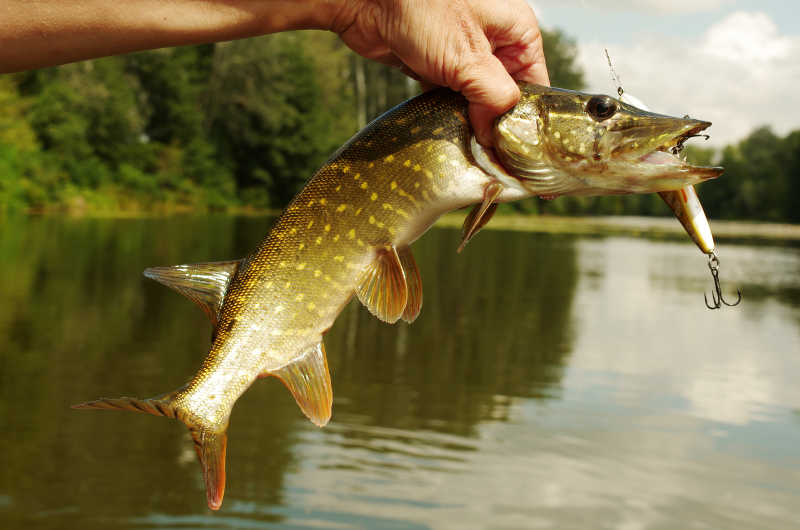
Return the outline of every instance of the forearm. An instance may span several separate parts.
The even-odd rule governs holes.
[[[236,39],[293,29],[328,29],[334,24],[339,11],[340,0],[224,0],[220,1],[174,0],[5,0],[0,6],[0,73],[4,73],[60,64],[73,61],[147,49]]]

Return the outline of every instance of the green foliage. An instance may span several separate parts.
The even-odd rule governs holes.
[[[738,144],[723,148],[719,164],[725,167],[725,173],[716,181],[700,186],[698,192],[705,206],[707,213],[713,217],[776,221],[800,221],[798,205],[800,185],[800,131],[796,131],[783,138],[776,136],[767,126],[756,130]]]
[[[329,32],[292,32],[228,43],[165,49],[0,77],[0,211],[47,208],[106,210],[161,207],[223,209],[242,204],[264,207],[282,207],[336,148],[369,120],[419,91],[419,87],[397,70],[356,56]],[[698,188],[707,211],[713,217],[800,221],[800,131],[781,138],[765,127],[719,153],[711,149],[687,147],[689,158],[704,165],[721,164],[727,168],[722,178]],[[554,201],[528,200],[507,207],[523,213],[669,215],[669,211],[655,194],[593,198],[568,196]],[[576,43],[559,30],[542,31],[551,84],[577,90],[584,86],[583,74],[576,62]]]
[[[577,53],[577,47],[575,42],[559,29],[549,30],[542,29],[543,43],[551,85],[572,90],[581,90],[586,86],[582,70],[576,63]]]
[[[331,98],[328,92],[337,87],[321,85],[317,74],[318,68],[307,48],[308,34],[294,32],[219,45],[215,54],[209,96],[212,133],[234,165],[238,185],[254,200],[270,200],[268,205],[283,206],[331,152],[347,138],[351,131],[334,129],[341,104],[325,105]]]

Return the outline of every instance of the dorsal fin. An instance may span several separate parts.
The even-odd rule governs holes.
[[[189,264],[166,267],[153,267],[145,270],[144,275],[182,294],[198,305],[208,316],[215,329],[217,324],[219,312],[230,281],[242,260],[231,261]]]
[[[306,351],[298,358],[277,370],[262,374],[263,376],[272,375],[280,379],[290,391],[304,414],[315,424],[320,427],[326,425],[331,417],[332,403],[332,387],[323,343],[321,341]]]
[[[409,323],[413,322],[417,317],[422,307],[423,295],[422,282],[420,273],[412,253],[408,246],[404,246],[397,249],[398,254],[405,276],[407,291],[407,301],[402,316],[403,320]]]
[[[504,189],[503,185],[500,182],[494,181],[485,186],[483,202],[477,205],[473,208],[465,219],[462,229],[462,239],[457,251],[460,253],[472,237],[490,220],[497,208],[497,203],[494,202]]]
[[[363,273],[356,288],[356,293],[360,301],[374,315],[385,322],[394,323],[402,316],[407,303],[408,295],[405,273],[396,249],[392,245],[379,250],[375,259]]]

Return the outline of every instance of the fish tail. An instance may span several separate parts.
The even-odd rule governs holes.
[[[218,510],[222,503],[225,487],[225,460],[227,441],[227,432],[216,432],[197,425],[174,398],[178,391],[157,398],[141,399],[128,397],[114,398],[103,398],[79,404],[73,405],[72,409],[126,410],[179,419],[188,427],[193,440],[195,449],[201,464],[206,491],[208,507],[214,510]]]

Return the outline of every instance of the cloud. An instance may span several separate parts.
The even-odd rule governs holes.
[[[718,10],[730,4],[732,0],[603,0],[534,0],[528,2],[535,6],[543,6],[574,7],[621,11],[632,11],[652,13],[686,14]]]
[[[618,47],[600,42],[579,42],[579,62],[586,72],[587,83],[592,90],[609,93],[614,91],[603,50],[607,46],[626,91],[638,97],[656,111],[679,115],[686,114],[714,122],[711,145],[722,145],[741,139],[758,126],[770,124],[779,135],[800,127],[800,91],[795,87],[800,76],[800,36],[782,35],[774,21],[764,12],[733,12],[710,27],[698,38],[690,39],[661,34],[641,35],[633,46]]]

